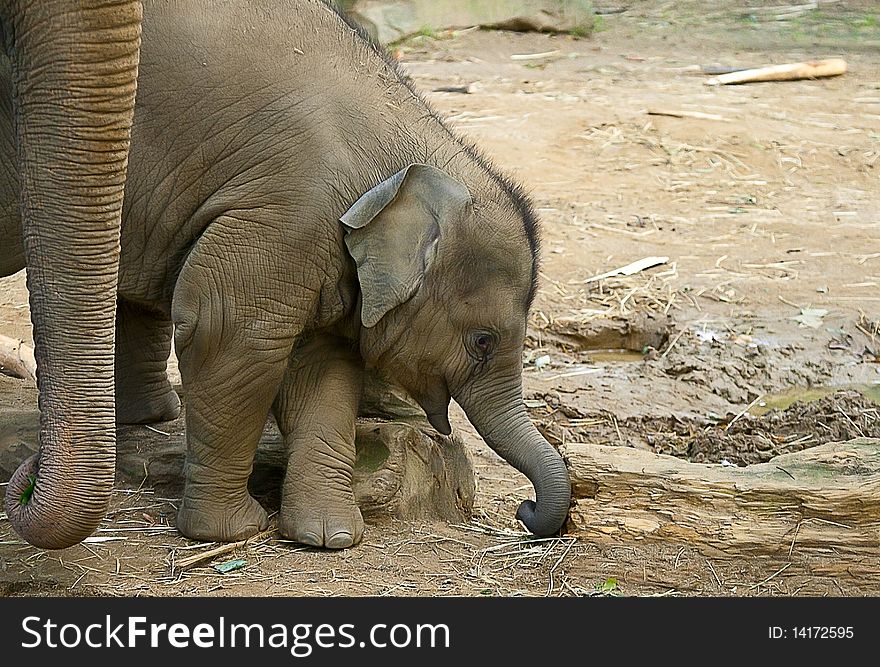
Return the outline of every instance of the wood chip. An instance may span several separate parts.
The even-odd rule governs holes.
[[[679,118],[688,118],[704,120],[708,120],[726,122],[731,122],[730,119],[720,115],[695,111],[650,109],[645,112],[649,115],[664,116]]]
[[[515,54],[510,56],[511,60],[520,61],[538,60],[554,56],[560,54],[560,50],[555,50],[546,52],[525,54]]]
[[[635,274],[652,267],[665,264],[669,261],[669,257],[652,257],[654,256],[641,259],[619,268],[587,278],[582,282],[589,283],[615,276],[627,276]]]

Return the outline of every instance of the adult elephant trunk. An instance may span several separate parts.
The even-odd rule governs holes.
[[[3,45],[12,62],[15,129],[21,189],[21,208],[40,397],[40,452],[23,463],[9,482],[6,495],[6,510],[14,529],[29,542],[42,548],[57,549],[76,544],[94,531],[106,513],[115,477],[114,330],[122,200],[135,95],[142,9],[140,2],[116,0],[11,0],[2,6]]]
[[[562,457],[541,435],[529,419],[522,401],[521,383],[518,377],[498,385],[475,385],[455,397],[476,429],[492,449],[529,478],[535,489],[536,501],[526,500],[519,506],[516,516],[534,535],[551,536],[560,530],[568,514],[571,496],[569,475]]]

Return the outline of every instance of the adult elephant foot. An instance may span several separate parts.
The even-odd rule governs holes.
[[[116,352],[115,356],[116,420],[118,424],[145,424],[173,420],[179,416],[181,405],[180,399],[170,384],[167,373],[167,361],[170,353],[173,329],[170,318],[165,314],[120,298],[116,316]]]
[[[117,424],[147,424],[174,420],[178,418],[181,412],[181,402],[179,396],[169,385],[166,391],[134,397],[131,392],[126,392],[125,397],[117,396],[116,411]]]
[[[232,542],[246,539],[268,528],[268,515],[259,503],[247,493],[242,496],[231,500],[227,498],[211,500],[194,499],[185,494],[177,514],[177,528],[184,536],[195,540],[225,542]]]
[[[311,497],[285,493],[283,502],[279,529],[283,536],[297,542],[318,548],[339,549],[353,547],[361,541],[364,530],[364,522],[360,511],[355,502],[352,493],[348,497],[315,499],[313,491]]]

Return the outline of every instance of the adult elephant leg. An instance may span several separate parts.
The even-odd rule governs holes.
[[[38,371],[41,416],[40,453],[23,463],[6,486],[6,510],[12,526],[28,541],[43,548],[65,548],[91,535],[105,514],[113,487],[115,458],[114,331],[121,208],[135,95],[141,18],[141,2],[116,0],[9,0],[0,5],[3,40],[12,65],[11,73],[22,222]]]
[[[0,277],[10,276],[26,267],[21,230],[21,220],[18,209],[18,192],[17,183],[13,195],[8,188],[5,179],[0,178],[0,240]]]
[[[13,165],[7,163],[12,161],[12,156],[3,153],[0,146],[0,277],[9,276],[25,268],[26,264],[22,234],[22,226],[18,200],[19,196],[19,189],[17,176]]]
[[[250,235],[262,230],[249,230],[247,221],[220,218],[207,228],[187,259],[174,290],[172,317],[176,328],[174,336],[186,401],[187,447],[184,494],[178,513],[177,528],[189,538],[216,541],[233,541],[249,537],[268,526],[267,514],[256,500],[249,495],[247,485],[252,469],[254,455],[273,401],[277,393],[295,337],[294,312],[309,312],[284,300],[295,296],[292,286],[279,284],[276,290],[266,286],[280,279],[289,269],[276,261],[271,250],[258,246]]]
[[[8,276],[26,267],[25,261],[21,219],[19,208],[19,199],[20,187],[13,129],[13,121],[11,93],[11,84],[8,72],[0,62],[0,240],[0,276]]]
[[[116,354],[115,367],[116,389],[116,418],[118,423],[127,424],[152,423],[176,419],[180,413],[180,399],[170,385],[167,373],[167,360],[170,354],[173,331],[171,319],[164,314],[119,298],[116,320]]]
[[[352,351],[350,342],[330,336],[321,336],[299,346],[293,353],[273,410],[288,451],[288,462],[283,491],[279,528],[284,536],[307,545],[338,549],[352,546],[361,541],[364,528],[363,518],[354,498],[352,481],[355,458],[355,427],[361,391],[363,361]]]

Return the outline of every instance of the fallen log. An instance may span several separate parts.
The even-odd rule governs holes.
[[[847,63],[841,58],[828,59],[769,66],[743,70],[722,74],[706,81],[706,85],[724,85],[772,81],[786,81],[836,76],[845,73],[847,69]]]
[[[790,557],[793,551],[813,550],[822,553],[880,555],[880,439],[861,438],[847,442],[827,444],[777,457],[768,462],[740,468],[713,464],[700,464],[630,448],[570,443],[561,448],[572,477],[574,503],[569,518],[569,533],[597,543],[617,543],[635,540],[686,544],[710,555],[765,554]]]
[[[18,378],[36,380],[36,365],[33,348],[20,340],[0,335],[0,373]]]

